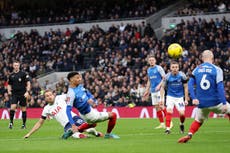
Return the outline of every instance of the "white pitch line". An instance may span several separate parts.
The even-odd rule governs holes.
[[[61,138],[57,136],[58,137],[44,137],[40,138],[42,137],[38,138],[34,137],[25,139],[23,138],[8,138],[0,139],[0,143],[1,141],[16,140],[21,140],[25,141],[34,140],[53,140],[58,139],[62,140]],[[140,136],[148,136],[157,135],[166,136],[166,133],[165,135],[163,131],[160,133],[161,132],[157,133],[136,133],[124,134],[120,134],[118,135],[122,138],[123,137]],[[200,132],[202,131],[198,132],[201,134],[208,133],[228,133],[229,131],[227,130],[225,131],[204,131]],[[182,136],[182,135],[178,133],[180,132],[173,132],[169,135],[178,135],[178,137]],[[221,140],[222,143],[222,141],[225,142],[229,142],[230,140]],[[183,134],[186,135],[186,134],[187,133]],[[216,141],[215,139],[214,141]]]

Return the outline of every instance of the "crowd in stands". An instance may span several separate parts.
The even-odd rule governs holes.
[[[34,3],[29,4],[21,2],[22,3],[19,7],[13,2],[9,4],[9,7],[5,8],[0,11],[0,26],[11,26],[22,25],[43,24],[47,24],[54,23],[52,24],[63,23],[71,23],[69,24],[87,22],[94,20],[115,20],[124,18],[145,17],[149,16],[153,14],[162,8],[168,6],[170,1],[168,0],[161,1],[159,0],[155,1],[149,0],[112,0],[108,1],[100,0],[78,0],[60,1],[50,0],[50,2],[47,2],[46,7],[44,7],[38,4],[36,6],[28,7]]]
[[[188,1],[188,4],[184,7],[177,10],[176,15],[181,16],[201,15],[208,12],[214,13],[217,12],[221,13],[230,11],[230,5],[228,0],[194,0],[192,1]]]
[[[94,95],[100,104],[107,106],[126,106],[130,104],[140,106],[146,106],[151,105],[150,101],[142,101],[142,97],[147,81],[147,75],[146,73],[148,66],[146,58],[149,54],[155,54],[158,64],[162,66],[167,73],[171,59],[167,54],[167,48],[169,44],[176,42],[182,45],[184,50],[183,56],[178,59],[181,69],[186,75],[190,76],[192,71],[197,65],[201,63],[200,54],[203,50],[208,49],[213,50],[215,57],[215,64],[219,65],[224,71],[226,98],[230,102],[230,27],[229,22],[224,19],[214,19],[208,22],[204,19],[195,19],[192,21],[183,21],[174,30],[166,31],[164,36],[160,41],[156,37],[154,31],[149,24],[143,23],[139,25],[131,24],[123,25],[123,24],[116,26],[112,24],[108,31],[102,30],[99,26],[95,25],[89,31],[83,32],[78,28],[72,30],[68,28],[66,31],[54,30],[47,31],[45,35],[41,36],[36,30],[32,30],[30,33],[20,32],[11,39],[7,41],[2,42],[0,50],[0,73],[1,78],[0,87],[0,105],[5,106],[9,100],[8,96],[5,89],[7,85],[7,78],[12,70],[12,60],[19,59],[22,63],[22,69],[30,74],[32,83],[31,99],[27,106],[32,107],[43,107],[45,103],[43,95],[45,89],[49,88],[49,84],[48,79],[45,85],[38,84],[36,77],[39,75],[52,70],[59,71],[67,71],[87,69],[83,75],[85,87],[89,89]],[[66,93],[68,82],[63,78],[56,86],[56,94]]]

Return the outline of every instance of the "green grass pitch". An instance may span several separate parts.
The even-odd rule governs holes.
[[[63,132],[62,127],[56,122],[54,120],[46,121],[41,129],[35,133],[28,139],[23,139],[23,137],[32,127],[37,120],[38,119],[29,119],[27,122],[27,129],[24,130],[20,129],[21,124],[21,120],[15,120],[14,128],[12,130],[8,129],[8,120],[0,120],[0,153],[72,153],[70,152],[79,153],[230,153],[230,122],[226,119],[222,118],[214,119],[210,119],[206,122],[204,124],[196,134],[191,141],[186,144],[178,144],[177,141],[183,135],[179,133],[179,121],[178,117],[173,119],[174,126],[170,135],[166,135],[163,129],[154,130],[154,126],[158,125],[157,119],[118,119],[117,124],[113,132],[121,137],[120,139],[111,139],[97,138],[92,136],[86,139],[72,139],[64,140],[60,139]],[[107,126],[107,122],[98,123],[97,130],[103,132],[105,132]],[[185,123],[186,132],[193,119],[187,119]]]

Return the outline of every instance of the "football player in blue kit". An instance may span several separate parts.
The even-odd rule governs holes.
[[[148,79],[145,92],[143,96],[144,101],[148,96],[150,92],[151,94],[152,105],[155,107],[157,112],[157,116],[161,124],[154,129],[165,128],[164,119],[164,115],[166,115],[166,109],[164,108],[163,97],[164,99],[163,95],[160,90],[164,79],[165,79],[165,72],[163,68],[159,65],[156,64],[156,59],[153,55],[149,55],[148,60],[148,62],[150,66],[147,71]]]
[[[167,91],[166,100],[166,111],[167,109],[166,118],[166,129],[165,133],[168,134],[170,134],[170,123],[171,123],[174,106],[175,106],[179,113],[180,117],[180,132],[183,133],[184,133],[184,129],[185,113],[185,105],[189,104],[188,103],[188,87],[187,83],[188,79],[185,74],[181,71],[179,71],[179,63],[175,61],[172,61],[170,64],[170,72],[166,74],[166,76],[165,80],[163,84],[163,88],[162,88],[164,91],[164,87]]]
[[[230,120],[230,104],[226,101],[223,80],[223,72],[221,68],[213,64],[214,57],[213,53],[209,50],[205,50],[202,54],[202,59],[203,63],[195,68],[192,73],[192,76],[189,80],[188,87],[190,95],[192,99],[193,104],[198,106],[197,114],[196,115],[195,120],[191,125],[187,136],[181,137],[178,141],[178,143],[185,143],[189,141],[192,137],[198,130],[204,121],[204,120],[208,118],[210,112],[219,113],[224,113],[228,115],[228,116]]]
[[[72,135],[72,132],[81,131],[82,128],[85,129],[89,128],[87,127],[83,127],[93,124],[107,120],[109,120],[107,129],[106,133],[104,137],[107,138],[112,138],[116,139],[121,137],[111,133],[116,124],[117,117],[116,113],[112,112],[99,112],[92,108],[96,105],[96,101],[94,97],[88,90],[83,87],[82,82],[82,77],[80,73],[76,72],[70,72],[67,76],[68,81],[69,79],[69,88],[67,94],[67,108],[66,113],[68,117],[69,121],[72,126],[72,129],[66,132],[63,136],[64,140],[65,139]],[[74,107],[78,110],[80,115],[88,124],[84,124],[77,127],[74,123],[71,112],[72,108],[73,107]]]

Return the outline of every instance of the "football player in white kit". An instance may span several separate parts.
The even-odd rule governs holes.
[[[38,121],[33,127],[24,137],[24,138],[28,138],[42,126],[47,117],[54,118],[64,127],[64,131],[66,132],[67,130],[71,128],[71,124],[69,124],[68,118],[66,114],[66,95],[59,95],[55,97],[54,93],[50,90],[46,90],[44,94],[45,98],[45,101],[48,103],[44,108],[42,112],[41,117]],[[96,126],[96,124],[92,125],[88,125],[84,120],[75,114],[76,113],[71,112],[76,125],[77,126],[81,126],[79,125],[85,124],[86,129],[79,129],[79,131],[74,133],[72,136],[75,138],[86,138],[87,136],[82,133],[84,131],[94,135],[97,137],[99,137],[103,136],[103,134],[99,132],[96,131],[94,127]]]

